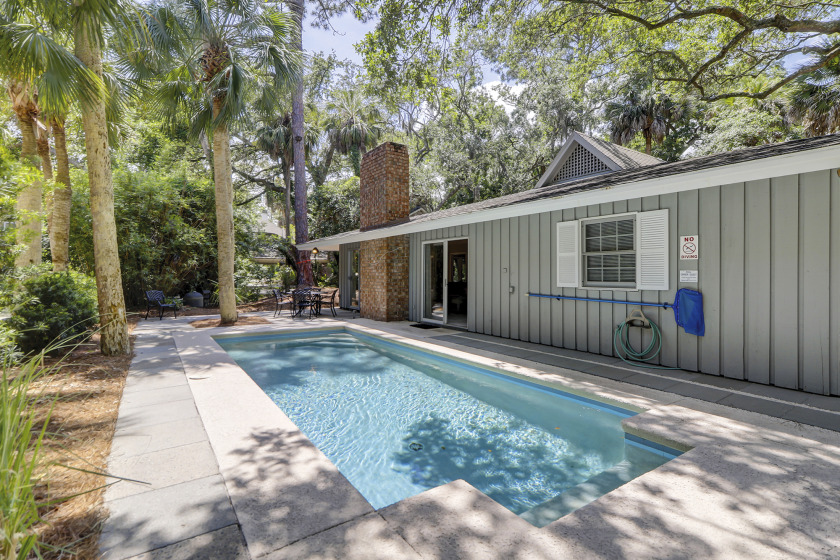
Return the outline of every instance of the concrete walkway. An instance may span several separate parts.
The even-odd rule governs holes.
[[[445,329],[417,330],[406,324],[384,324],[358,319],[350,321],[275,319],[273,325],[197,330],[187,325],[193,317],[141,322],[109,462],[110,473],[142,482],[121,481],[108,489],[105,502],[111,512],[100,542],[104,558],[136,560],[330,558],[340,559],[449,558],[455,559],[628,558],[840,558],[840,433],[784,418],[794,410],[825,413],[833,420],[832,399],[761,397],[779,418],[744,410],[731,400],[753,387],[706,387],[676,372],[674,379],[646,378],[591,354],[556,353],[540,345],[533,348]],[[217,334],[344,325],[362,329],[372,328],[427,349],[494,367],[543,383],[648,410],[624,421],[625,431],[690,451],[539,530],[464,482],[458,480],[376,511],[210,337]],[[661,391],[648,386],[670,384]],[[723,396],[705,390],[729,391]]]
[[[493,353],[526,359],[532,362],[580,371],[596,376],[705,401],[836,431],[840,431],[840,397],[820,395],[724,377],[673,369],[647,369],[630,365],[616,358],[473,333],[460,332],[453,334],[432,335],[434,342],[444,344],[451,343],[458,348],[468,347]]]
[[[110,515],[100,540],[100,550],[106,558],[120,559],[132,557],[138,560],[195,558],[246,559],[250,558],[214,454],[197,409],[171,333],[185,328],[194,317],[175,320],[141,322],[136,328],[135,355],[130,367],[121,403],[107,472],[141,482],[120,481],[107,489],[105,499]]]

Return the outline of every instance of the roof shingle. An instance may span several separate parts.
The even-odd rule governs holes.
[[[609,142],[578,132],[576,134],[582,137],[611,159],[623,169],[628,169],[664,163],[664,161],[656,157]]]
[[[830,135],[742,149],[725,153],[671,162],[661,162],[582,179],[544,186],[474,203],[411,217],[409,223],[420,223],[485,210],[603,188],[650,179],[679,175],[707,169],[800,152],[840,144],[840,135]],[[332,241],[359,232],[355,230],[317,241]]]

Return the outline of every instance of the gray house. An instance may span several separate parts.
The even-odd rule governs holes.
[[[408,217],[407,152],[403,146],[387,143],[366,154],[362,166],[362,226],[359,230],[309,242],[300,248],[340,251],[342,307],[360,307],[362,316],[385,320],[405,319],[444,325],[484,334],[614,356],[614,329],[637,307],[662,330],[662,350],[654,362],[662,365],[828,395],[840,394],[840,136],[818,137],[669,163],[576,132],[566,143],[533,190],[423,215]],[[681,287],[702,292],[705,336],[690,335],[677,325],[672,309],[646,305],[670,304]],[[637,349],[646,344],[649,330],[635,329],[630,340]]]

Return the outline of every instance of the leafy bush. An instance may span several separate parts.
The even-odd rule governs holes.
[[[16,331],[2,322],[0,322],[0,363],[15,363],[21,356],[16,343]]]
[[[360,217],[359,199],[360,195],[360,183],[358,177],[353,176],[345,179],[329,182],[315,188],[310,200],[310,238],[314,239],[333,235],[358,228]]]
[[[55,342],[81,335],[98,320],[96,289],[94,280],[82,274],[72,271],[66,272],[49,272],[22,280],[19,291],[12,297],[12,316],[8,324],[17,331],[17,342],[22,351],[27,353],[44,349]]]
[[[168,296],[182,295],[192,290],[211,289],[218,276],[214,186],[208,179],[194,176],[184,171],[174,171],[169,173],[145,172],[117,169],[114,174],[115,213],[121,270],[126,304],[130,307],[144,306],[144,290],[161,290]],[[72,265],[78,270],[92,274],[94,269],[93,245],[90,227],[89,189],[87,174],[75,173],[74,180],[70,241]],[[246,206],[235,206],[236,269],[240,270],[244,261],[249,261],[256,241],[254,210]],[[241,275],[237,272],[237,287]]]
[[[296,285],[297,277],[295,270],[289,265],[279,265],[276,270],[271,282],[272,285],[284,291],[293,289]]]

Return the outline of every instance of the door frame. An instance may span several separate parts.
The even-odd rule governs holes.
[[[469,241],[469,237],[461,237],[429,240],[421,242],[421,259],[422,263],[421,274],[421,303],[420,322],[434,324],[443,326],[448,324],[448,286],[449,264],[449,242],[464,240]],[[423,315],[425,314],[427,291],[426,287],[427,271],[427,262],[425,258],[425,246],[428,244],[442,244],[443,246],[443,308],[443,320],[428,319]],[[467,253],[467,263],[470,257],[468,248]]]

